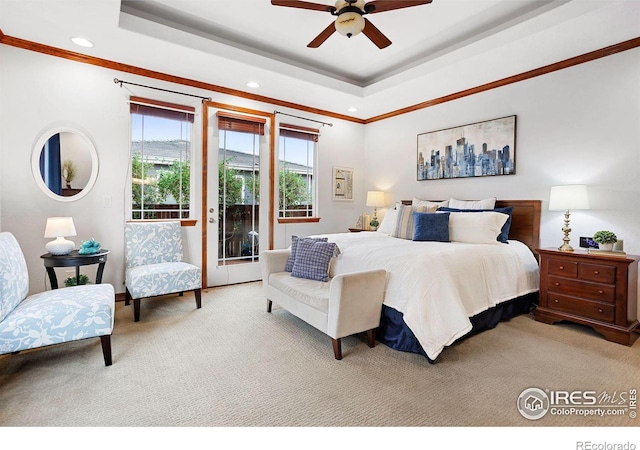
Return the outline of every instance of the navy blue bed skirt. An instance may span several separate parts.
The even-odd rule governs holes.
[[[380,325],[376,333],[377,340],[394,349],[401,351],[421,354],[431,363],[436,362],[428,357],[415,336],[403,320],[403,314],[393,308],[383,305]],[[516,316],[530,312],[538,303],[538,291],[500,304],[490,309],[470,318],[473,328],[468,334],[460,338],[457,342],[483,331],[494,328],[499,322],[508,320]]]

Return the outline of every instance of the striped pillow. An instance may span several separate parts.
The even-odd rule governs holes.
[[[400,204],[396,206],[398,210],[395,227],[392,231],[391,236],[403,239],[413,240],[415,230],[414,229],[414,220],[413,213],[416,212],[422,213],[435,212],[437,208],[436,206],[409,206]]]

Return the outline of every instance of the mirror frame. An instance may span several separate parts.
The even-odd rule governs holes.
[[[61,125],[48,128],[41,134],[33,148],[31,163],[32,174],[38,187],[49,197],[60,202],[70,202],[78,200],[87,195],[94,185],[98,175],[98,157],[95,145],[88,135],[76,127],[65,125]],[[40,155],[46,142],[54,135],[63,132],[69,132],[80,136],[87,145],[91,159],[91,174],[85,187],[78,193],[72,196],[67,197],[58,195],[51,191],[42,178],[40,171]]]

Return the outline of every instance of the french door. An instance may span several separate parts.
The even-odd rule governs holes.
[[[203,111],[207,116],[207,139],[206,214],[204,226],[206,230],[206,274],[208,287],[259,280],[261,276],[259,250],[269,248],[269,192],[270,126],[265,117],[253,114],[231,112],[216,104],[207,104]]]

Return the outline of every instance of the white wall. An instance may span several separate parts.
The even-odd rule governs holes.
[[[137,87],[121,87],[112,81],[117,78],[136,83],[212,97],[214,101],[265,111],[274,111],[275,106],[135,76],[7,46],[0,46],[0,106],[0,223],[3,231],[11,231],[20,243],[30,272],[30,292],[38,292],[49,286],[40,255],[45,253],[44,229],[47,216],[73,216],[78,236],[74,238],[76,245],[92,236],[110,251],[102,282],[114,284],[116,292],[124,292],[123,231],[128,193],[129,142],[130,138],[128,97],[134,95],[196,106],[197,111],[193,134],[195,159],[193,174],[201,173],[202,110],[200,100]],[[319,163],[319,210],[322,218],[319,223],[302,225],[277,225],[275,232],[276,247],[287,246],[291,235],[344,231],[354,223],[364,204],[364,165],[363,158],[364,126],[277,107],[279,111],[333,123],[333,127],[323,127]],[[31,172],[31,154],[41,133],[55,125],[70,125],[82,131],[95,142],[99,163],[99,171],[95,185],[86,196],[76,201],[64,203],[50,198],[39,189]],[[331,201],[331,165],[353,167],[356,175],[356,201],[338,204]],[[201,181],[198,177],[195,181],[194,215],[198,222],[197,226],[183,228],[185,243],[185,260],[201,265]],[[67,276],[62,269],[58,269],[58,282]],[[314,123],[300,122],[307,127]],[[217,80],[204,80],[215,84]]]
[[[430,199],[496,197],[507,199],[543,199],[541,246],[554,247],[561,243],[562,213],[547,211],[549,187],[556,184],[588,183],[592,210],[572,213],[572,244],[577,247],[577,236],[587,236],[599,229],[610,229],[624,239],[626,252],[640,254],[640,184],[635,173],[640,164],[640,50],[636,49],[544,76],[365,126],[281,108],[277,110],[333,123],[333,127],[322,127],[318,174],[320,223],[276,225],[275,248],[287,247],[291,236],[346,231],[362,212],[373,212],[363,204],[368,189],[386,190],[388,203],[417,196]],[[45,272],[39,256],[45,252],[43,233],[47,216],[73,215],[78,233],[76,242],[93,236],[111,251],[103,279],[123,293],[123,225],[125,221],[129,151],[129,111],[127,101],[130,94],[184,103],[184,97],[163,97],[156,91],[121,88],[113,83],[114,78],[176,90],[174,85],[6,46],[0,46],[0,118],[0,222],[3,231],[12,231],[22,245],[31,275],[31,291],[45,288]],[[516,175],[474,179],[415,181],[417,134],[504,116],[517,114]],[[31,152],[41,132],[56,124],[73,124],[93,139],[99,156],[99,174],[95,185],[86,197],[71,203],[56,202],[39,190],[30,171]],[[332,202],[331,174],[333,165],[354,168],[354,202]],[[201,218],[199,208],[194,212],[199,225],[184,229],[187,259],[200,265]],[[215,101],[272,112],[275,106],[184,87],[183,91],[212,97]],[[201,114],[197,114],[194,130],[196,174],[201,163]],[[201,181],[197,179],[195,205],[200,205]],[[111,207],[104,206],[106,198],[111,199]]]
[[[578,236],[590,236],[599,229],[609,229],[624,241],[624,251],[634,254],[640,254],[640,183],[637,172],[640,164],[640,50],[635,49],[529,80],[368,125],[365,134],[366,188],[377,188],[387,191],[388,204],[415,196],[426,199],[476,199],[495,196],[501,199],[542,199],[541,247],[556,247],[562,244],[563,212],[548,211],[549,190],[552,185],[569,184],[587,184],[592,210],[571,213],[571,246],[578,247]],[[416,181],[417,134],[502,117],[517,114],[516,159],[516,175],[483,178]]]

